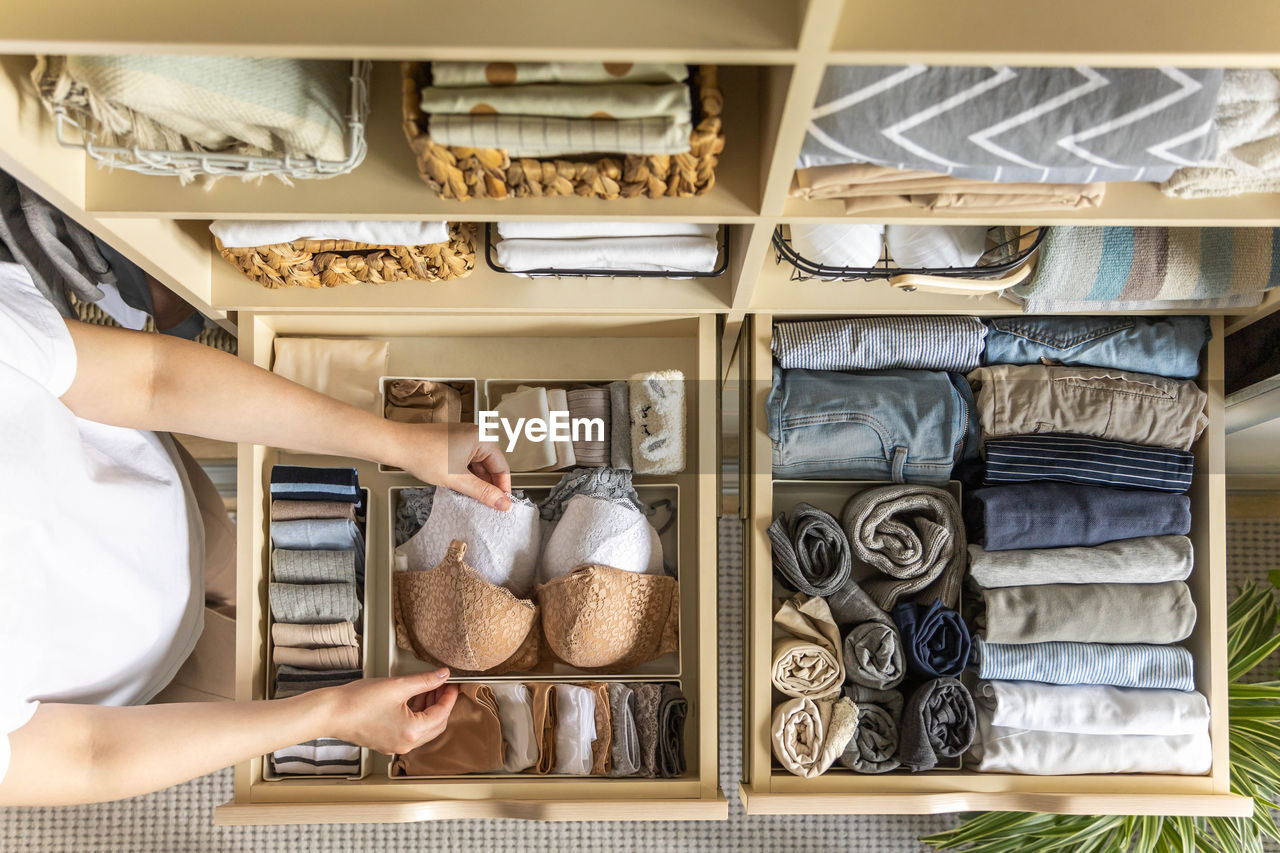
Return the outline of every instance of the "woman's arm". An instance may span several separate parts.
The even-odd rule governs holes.
[[[77,351],[77,374],[71,387],[60,399],[78,416],[105,424],[149,430],[180,432],[231,442],[250,443],[314,453],[361,458],[403,468],[424,481],[453,488],[503,510],[510,505],[504,494],[511,492],[509,469],[496,443],[479,443],[477,427],[469,424],[403,424],[387,420],[304,387],[220,351],[166,335],[150,334],[66,321]]]
[[[365,680],[270,702],[217,702],[118,707],[42,703],[27,724],[9,735],[11,754],[9,769],[0,784],[0,805],[58,805],[114,800],[164,788],[273,750],[321,737],[334,737],[388,753],[405,753],[442,733],[457,696],[456,686],[444,686],[449,670],[434,673]]]

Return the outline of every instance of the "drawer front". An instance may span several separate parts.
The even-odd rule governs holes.
[[[1185,645],[1195,658],[1196,688],[1208,698],[1211,710],[1212,770],[1207,776],[1140,775],[1026,776],[948,770],[870,775],[836,771],[811,779],[798,778],[773,763],[769,730],[774,701],[770,676],[773,604],[771,551],[767,530],[777,511],[790,511],[788,506],[774,507],[774,483],[766,404],[771,385],[773,315],[753,314],[749,353],[752,382],[750,450],[744,452],[744,464],[750,464],[749,525],[746,539],[748,650],[747,752],[741,794],[748,814],[807,813],[884,813],[909,814],[988,810],[1099,814],[1249,815],[1253,801],[1229,793],[1226,656],[1226,581],[1222,318],[1213,318],[1213,332],[1200,378],[1209,395],[1209,426],[1194,447],[1196,466],[1191,496],[1195,566],[1188,582],[1199,613],[1197,628]]]
[[[726,819],[728,805],[718,788],[716,661],[716,515],[719,507],[714,466],[718,418],[714,390],[718,353],[713,315],[547,317],[393,315],[240,314],[241,357],[268,368],[276,336],[365,337],[390,340],[389,376],[467,376],[481,380],[614,380],[647,370],[680,369],[686,376],[686,469],[675,476],[635,476],[637,490],[654,495],[679,495],[675,548],[680,575],[681,642],[678,660],[667,661],[662,672],[613,680],[678,680],[690,704],[684,739],[689,771],[675,779],[622,778],[456,777],[426,780],[390,778],[388,757],[373,752],[363,779],[266,778],[266,759],[258,757],[236,766],[234,799],[219,809],[214,819],[225,824],[419,821],[433,819],[497,817],[548,820]],[[318,465],[354,465],[369,493],[365,654],[369,676],[382,676],[415,668],[397,656],[390,618],[391,502],[400,488],[419,484],[412,476],[364,461],[298,454],[244,444],[239,449],[239,538],[237,690],[238,699],[264,699],[269,675],[269,611],[266,599],[270,469],[277,462]],[[559,474],[516,474],[512,485],[534,489],[555,484]],[[586,678],[572,673],[548,673],[519,679],[567,682]]]

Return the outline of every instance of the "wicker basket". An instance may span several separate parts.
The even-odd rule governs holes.
[[[403,63],[403,109],[405,134],[416,156],[420,176],[440,197],[455,199],[575,195],[608,199],[645,197],[689,197],[707,192],[715,184],[715,169],[725,142],[721,118],[723,96],[717,85],[716,66],[696,66],[694,74],[695,92],[700,106],[689,152],[673,155],[623,155],[585,160],[520,158],[512,160],[504,150],[440,146],[433,142],[428,133],[428,116],[420,110],[420,90],[429,83],[427,63]]]
[[[439,281],[465,277],[472,272],[475,262],[474,226],[468,223],[456,223],[451,226],[449,242],[416,246],[374,245],[349,241],[325,240],[303,240],[266,246],[227,248],[215,237],[215,244],[220,254],[249,278],[269,289],[299,286],[319,288],[361,283],[379,284],[401,280]]]

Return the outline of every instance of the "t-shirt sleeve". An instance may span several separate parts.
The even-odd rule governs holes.
[[[13,702],[7,700],[0,704],[0,783],[4,780],[9,766],[11,753],[9,741],[9,734],[23,727],[33,716],[39,703],[35,701]]]
[[[55,308],[35,286],[25,268],[14,263],[0,263],[0,364],[6,365],[35,381],[56,397],[62,396],[72,384],[76,371],[76,353],[73,341],[64,321]]]

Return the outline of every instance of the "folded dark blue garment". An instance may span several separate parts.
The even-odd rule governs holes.
[[[942,605],[940,601],[935,600],[929,607],[913,602],[901,602],[894,608],[893,618],[899,629],[909,674],[914,678],[927,679],[958,676],[968,664],[971,650],[971,637],[968,629],[958,612]]]
[[[1092,546],[1116,540],[1163,535],[1187,535],[1191,524],[1190,501],[1187,495],[1156,491],[1122,489],[1062,482],[1037,482],[987,487],[965,493],[963,508],[969,541],[983,546],[987,551]]]
[[[986,442],[986,485],[1043,480],[1182,493],[1190,487],[1195,458],[1190,451],[1155,447],[1065,434],[1034,434],[995,439]]]
[[[281,500],[344,501],[359,503],[361,498],[357,469],[353,468],[339,468],[275,465],[272,469],[270,488],[271,498]]]

